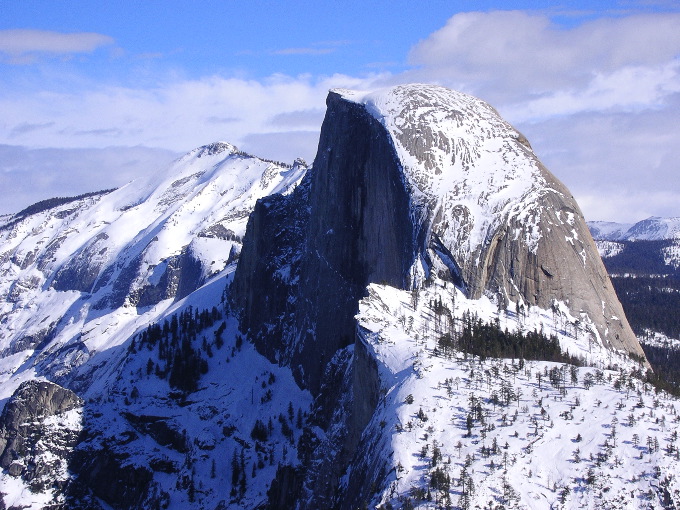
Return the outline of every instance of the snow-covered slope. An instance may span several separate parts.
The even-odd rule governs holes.
[[[60,504],[67,508],[110,509],[137,508],[204,509],[225,508],[255,508],[262,505],[281,465],[294,469],[298,465],[297,446],[311,406],[311,396],[296,385],[289,370],[270,363],[239,337],[236,321],[224,313],[221,303],[225,285],[233,274],[234,265],[185,298],[166,308],[161,316],[147,317],[149,323],[163,324],[178,321],[182,348],[169,358],[175,340],[174,325],[158,338],[141,334],[126,339],[121,345],[97,352],[77,371],[88,379],[87,389],[78,391],[84,399],[77,408],[40,418],[17,432],[33,439],[29,449],[12,447],[4,452],[14,459],[0,473],[0,495],[5,505],[37,510]],[[188,392],[173,381],[180,355],[185,356],[189,350],[204,363],[197,387]],[[0,456],[5,446],[3,440],[4,414],[0,419]],[[63,437],[77,437],[79,441],[68,443]],[[207,312],[207,320],[197,318]],[[139,333],[151,332],[145,327]]]
[[[471,301],[437,283],[417,296],[385,286],[372,286],[360,309],[361,341],[378,361],[383,398],[364,434],[362,459],[344,481],[351,485],[354,476],[377,481],[380,473],[388,473],[382,485],[371,497],[369,506],[390,504],[395,508],[447,508],[556,508],[677,508],[680,502],[679,458],[677,449],[679,400],[653,388],[632,376],[636,368],[623,360],[619,370],[607,370],[602,365],[611,354],[599,351],[563,326],[576,319],[566,316],[554,318],[538,310],[520,318],[507,309],[499,312],[486,299]],[[556,363],[510,359],[481,359],[454,351],[445,356],[431,330],[432,304],[442,299],[443,307],[460,320],[467,310],[491,320],[496,316],[501,328],[516,329],[539,328],[547,333],[557,333],[562,348],[591,357],[591,367],[578,367]]]
[[[28,216],[12,219],[0,228],[0,351],[3,355],[0,398],[7,398],[17,386],[6,382],[19,380],[16,370],[44,375],[61,382],[73,376],[73,369],[99,351],[109,349],[128,338],[137,328],[150,322],[177,297],[183,297],[220,272],[237,257],[249,214],[259,197],[293,188],[306,169],[302,164],[286,167],[243,154],[228,143],[216,143],[195,150],[178,160],[166,171],[144,181],[134,181],[115,191],[78,200]]]
[[[224,291],[234,270],[248,218],[258,198],[276,193],[290,193],[307,169],[302,161],[288,166],[244,154],[228,143],[221,142],[195,149],[153,178],[135,181],[115,191],[90,195],[6,218],[0,229],[0,402],[4,403],[23,382],[43,378],[63,385],[85,399],[81,407],[65,415],[46,416],[39,428],[47,437],[28,449],[0,441],[0,451],[10,460],[0,475],[0,490],[5,505],[40,509],[49,502],[97,508],[97,497],[118,508],[155,506],[172,502],[173,508],[187,508],[199,491],[212,508],[230,497],[222,490],[232,472],[230,463],[235,454],[248,472],[248,492],[238,492],[233,499],[250,508],[263,499],[280,462],[295,463],[295,450],[289,447],[301,430],[288,415],[289,404],[305,414],[311,398],[293,383],[289,372],[273,365],[237,339],[235,322],[223,310]],[[135,346],[150,325],[180,318],[190,322],[180,347],[175,332],[168,345],[146,345],[140,353]],[[269,451],[254,452],[250,433],[257,419],[268,421]],[[187,371],[186,359],[195,359],[203,374],[200,387],[191,387],[195,401],[185,400]],[[77,450],[59,437],[82,437]],[[1,436],[36,433],[12,427]],[[61,450],[49,452],[53,442],[62,444]],[[287,416],[285,427],[277,422],[278,415]],[[248,408],[255,398],[260,406]],[[118,486],[110,477],[119,477]]]
[[[622,252],[624,248],[623,244],[618,242],[602,240],[597,240],[596,243],[600,256],[604,259],[616,256]]]

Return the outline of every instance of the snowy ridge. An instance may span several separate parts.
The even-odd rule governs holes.
[[[610,240],[612,241],[624,239],[626,234],[633,224],[627,224],[614,222],[598,221],[589,221],[587,223],[592,235],[595,240]]]
[[[616,359],[593,345],[585,344],[556,321],[550,326],[551,319],[545,311],[532,310],[523,318],[497,308],[487,300],[472,301],[437,284],[421,292],[414,307],[413,294],[385,286],[371,285],[368,297],[362,301],[358,317],[362,341],[378,360],[384,397],[364,435],[375,449],[362,453],[369,459],[357,469],[379,466],[390,475],[369,505],[424,508],[439,507],[469,508],[502,505],[506,508],[669,508],[680,504],[680,481],[677,477],[680,460],[675,446],[680,425],[678,415],[680,401],[663,393],[655,394],[647,385],[629,375],[635,366],[623,357]],[[436,333],[432,335],[432,311],[427,304],[439,299],[459,318],[464,311],[473,311],[486,321],[500,320],[500,327],[528,329],[540,326],[546,334],[557,334],[563,348],[584,355],[590,348],[593,362],[619,362],[619,370],[582,368],[550,362],[491,359],[484,361],[455,352],[449,357],[436,352]]]
[[[65,503],[78,459],[113,472],[108,479],[97,479],[97,468],[86,469],[92,476],[87,485],[98,497],[122,507],[148,508],[163,505],[178,509],[194,506],[198,490],[202,501],[211,508],[229,504],[251,509],[263,503],[280,464],[297,465],[296,444],[312,397],[297,387],[289,370],[270,363],[239,337],[235,320],[223,312],[224,291],[234,272],[249,215],[259,198],[276,193],[290,193],[308,170],[300,160],[290,167],[244,154],[228,143],[218,142],[191,151],[161,173],[129,184],[109,194],[87,197],[20,218],[9,218],[0,231],[0,405],[25,381],[44,378],[72,389],[85,399],[85,405],[70,414],[50,418],[42,426],[46,436],[34,452],[20,452],[11,470],[0,470],[0,493],[5,506],[38,509]],[[203,356],[206,372],[188,402],[167,379],[172,364],[163,358],[158,345],[136,350],[141,332],[185,313],[211,310],[221,318],[188,343]],[[88,431],[74,458],[59,438],[68,433],[76,437],[81,429]],[[26,478],[27,466],[36,461],[49,466],[41,476],[49,481],[36,490],[40,478]],[[250,437],[258,419],[268,425],[266,451]],[[234,457],[240,462],[242,488],[230,496]],[[99,502],[85,499],[74,504],[79,507],[99,508]],[[49,444],[62,444],[58,450]]]

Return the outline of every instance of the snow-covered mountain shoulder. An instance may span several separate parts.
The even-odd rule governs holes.
[[[182,298],[219,273],[238,258],[249,215],[259,198],[275,193],[290,193],[307,170],[303,164],[285,166],[244,154],[228,143],[218,142],[197,149],[180,158],[165,171],[133,182],[109,193],[90,196],[17,218],[0,229],[0,349],[4,369],[0,377],[3,387],[1,398],[7,398],[22,379],[15,371],[19,368],[64,383],[74,368],[90,359],[95,353],[115,346],[158,316],[175,300]]]
[[[456,293],[455,306],[446,289],[435,286],[414,299],[413,294],[383,286],[372,285],[367,298],[362,301],[358,317],[363,345],[378,361],[383,396],[364,435],[362,455],[366,460],[354,467],[372,481],[380,473],[389,473],[370,506],[423,507],[434,504],[464,508],[502,505],[506,508],[593,508],[601,506],[615,508],[664,508],[680,504],[680,480],[676,479],[680,463],[677,448],[679,399],[652,391],[651,387],[633,376],[635,365],[621,356],[619,370],[515,359],[484,359],[454,351],[447,355],[438,346],[433,305],[439,302],[457,318],[470,311],[493,322],[494,314],[503,328],[540,326],[544,332],[558,335],[563,348],[583,353],[588,347],[577,340],[579,335],[555,324],[549,329],[546,313],[532,309],[524,320],[505,310],[499,316],[494,305],[486,300],[470,301]],[[351,484],[355,473],[349,472],[344,483]]]

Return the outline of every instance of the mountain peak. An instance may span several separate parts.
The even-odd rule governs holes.
[[[205,145],[191,151],[190,154],[194,155],[199,158],[206,156],[211,156],[226,153],[228,153],[224,155],[228,155],[234,153],[239,152],[238,148],[232,144],[228,142],[221,141],[217,141],[210,144]]]
[[[255,227],[246,234],[243,259],[234,279],[235,300],[245,311],[242,329],[266,340],[257,347],[293,365],[305,367],[300,379],[316,392],[322,375],[317,350],[329,359],[335,351],[351,342],[358,299],[363,295],[367,284],[378,282],[416,291],[437,278],[456,284],[471,300],[490,295],[500,306],[537,306],[546,310],[566,302],[573,316],[587,315],[594,339],[607,350],[621,350],[643,356],[639,344],[628,325],[579,208],[568,189],[542,165],[524,138],[488,104],[469,95],[436,86],[417,84],[398,86],[371,92],[336,89],[330,92],[313,171],[308,176],[309,197],[299,197],[302,203],[277,201],[276,207],[256,209],[250,223]],[[308,211],[308,217],[295,220],[306,227],[298,229],[292,245],[281,248],[277,257],[287,264],[292,252],[300,261],[289,280],[299,282],[283,291],[276,263],[266,269],[246,261],[271,259],[271,238],[290,224],[297,211]],[[286,311],[273,306],[270,301],[306,303],[334,288],[334,303],[297,309],[298,325],[281,328],[280,351],[268,325],[281,323]],[[273,288],[253,289],[256,279]],[[325,346],[315,348],[315,338],[324,338]],[[265,283],[262,273],[274,270]]]

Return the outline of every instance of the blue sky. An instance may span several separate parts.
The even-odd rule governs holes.
[[[526,134],[540,158],[573,191],[588,219],[635,221],[651,215],[680,216],[680,157],[680,9],[676,1],[569,2],[319,1],[182,2],[176,1],[119,2],[6,0],[0,3],[0,184],[6,192],[0,213],[15,212],[37,200],[120,185],[142,173],[157,171],[178,154],[214,140],[227,140],[257,155],[288,161],[298,156],[313,160],[327,89],[338,86],[369,89],[413,81],[436,83],[477,95],[493,104],[505,118]]]

